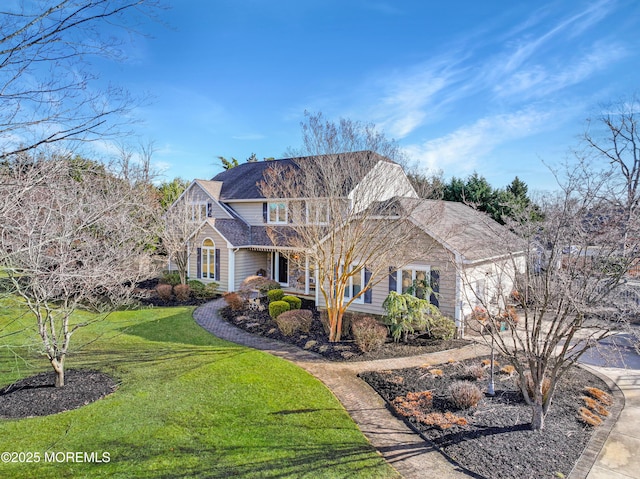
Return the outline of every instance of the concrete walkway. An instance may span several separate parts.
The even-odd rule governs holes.
[[[388,410],[382,398],[363,381],[357,378],[358,373],[366,371],[395,369],[447,362],[453,353],[447,351],[403,358],[347,363],[330,362],[318,355],[281,342],[253,335],[234,327],[220,318],[217,310],[225,304],[222,299],[200,306],[194,313],[195,322],[219,338],[264,351],[295,363],[323,382],[335,395],[371,443],[402,476],[408,479],[428,476],[440,479],[452,479],[477,477],[449,461]],[[604,368],[594,368],[599,373],[612,374],[615,381],[621,381],[623,391],[627,383],[635,395],[635,407],[625,407],[610,436],[609,433],[618,411],[613,411],[612,417],[600,429],[598,441],[592,440],[569,479],[587,479],[640,477],[640,434],[634,431],[640,418],[640,374],[618,377]],[[479,344],[473,344],[455,351],[455,359],[460,360],[487,354],[489,349]],[[617,402],[621,410],[625,400],[621,397]],[[594,459],[597,455],[597,461],[594,466]]]

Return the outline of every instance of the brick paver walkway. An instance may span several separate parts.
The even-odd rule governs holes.
[[[295,363],[323,382],[335,395],[371,443],[396,470],[405,478],[435,477],[439,479],[452,479],[476,477],[449,461],[437,450],[422,439],[402,421],[393,416],[380,396],[363,381],[357,378],[358,373],[365,371],[402,368],[446,362],[452,355],[452,351],[447,351],[403,358],[346,363],[329,362],[321,356],[278,341],[250,334],[231,325],[220,318],[217,310],[226,304],[220,299],[201,306],[194,313],[195,322],[219,338],[264,351]],[[455,359],[460,360],[487,354],[489,349],[477,343],[455,350]],[[581,462],[581,471],[574,471],[571,477],[585,477],[594,462],[586,457]],[[596,447],[599,451],[608,433],[603,431],[604,438]]]
[[[219,338],[264,351],[293,362],[309,372],[325,384],[335,395],[371,443],[400,474],[406,478],[430,476],[440,479],[468,478],[472,477],[450,462],[440,453],[422,439],[403,422],[392,415],[379,395],[363,381],[356,377],[359,372],[370,370],[392,369],[422,365],[427,362],[434,364],[447,361],[451,356],[450,352],[436,353],[406,358],[348,363],[329,362],[321,356],[278,341],[250,334],[231,325],[220,318],[217,310],[225,304],[221,299],[199,307],[193,314],[197,323]],[[460,359],[485,354],[487,350],[478,345],[471,345],[456,351],[456,358]]]

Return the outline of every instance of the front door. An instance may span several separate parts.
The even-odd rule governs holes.
[[[288,257],[285,255],[278,252],[274,252],[272,258],[272,277],[277,281],[283,285],[288,285]]]

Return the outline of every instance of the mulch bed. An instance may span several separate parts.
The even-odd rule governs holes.
[[[360,377],[369,383],[388,403],[388,407],[397,415],[405,420],[426,439],[434,444],[447,456],[471,472],[488,479],[525,478],[547,478],[568,476],[591,437],[593,428],[578,420],[578,409],[585,404],[581,398],[585,393],[585,386],[593,386],[608,392],[608,388],[604,382],[584,369],[577,367],[569,371],[559,383],[542,431],[530,431],[531,408],[524,401],[517,384],[517,376],[498,372],[495,376],[495,396],[482,398],[476,407],[465,410],[457,410],[448,399],[448,387],[454,380],[471,379],[468,373],[467,365],[480,365],[482,357],[463,362],[398,370],[361,373]],[[390,403],[397,397],[420,391],[431,391],[433,395],[432,412],[448,411],[467,420],[468,425],[442,429],[419,422],[413,417],[407,419],[401,416]],[[488,374],[476,384],[485,392]],[[437,368],[443,372],[439,377]]]
[[[41,373],[18,381],[0,390],[0,417],[13,419],[49,415],[81,407],[104,397],[117,389],[117,383],[108,375],[101,372],[88,370],[67,370],[65,374],[65,387],[55,388],[55,375],[54,371]]]
[[[239,311],[234,311],[227,307],[220,309],[221,317],[226,321],[250,333],[293,344],[303,349],[314,352],[331,361],[360,361],[412,356],[457,348],[470,344],[470,341],[457,339],[447,340],[436,340],[418,335],[410,336],[408,343],[395,343],[390,339],[377,351],[363,353],[351,338],[347,337],[338,342],[332,343],[328,341],[328,337],[319,318],[318,312],[311,301],[303,300],[303,309],[309,309],[313,311],[314,315],[312,326],[309,333],[297,333],[290,336],[283,335],[267,311],[255,311],[247,309]]]

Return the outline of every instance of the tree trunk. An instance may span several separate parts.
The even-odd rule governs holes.
[[[51,363],[56,374],[55,381],[55,387],[64,387],[65,383],[64,358],[60,359],[54,359],[51,359]]]
[[[532,406],[532,412],[531,429],[534,431],[540,431],[544,429],[544,422],[545,416],[542,404],[534,403]]]

